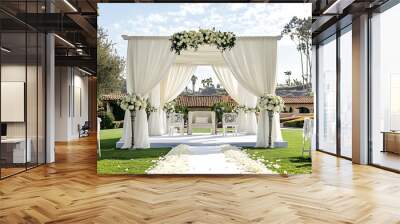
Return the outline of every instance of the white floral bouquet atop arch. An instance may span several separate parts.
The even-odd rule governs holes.
[[[147,105],[147,101],[145,98],[135,94],[128,94],[122,99],[120,103],[120,107],[124,110],[137,110],[146,109]]]
[[[224,51],[231,48],[235,45],[236,37],[234,33],[230,32],[226,32],[216,31],[214,27],[213,29],[199,29],[199,31],[184,31],[175,33],[171,36],[170,40],[172,44],[171,47],[171,51],[173,51],[180,56],[181,51],[190,48],[197,50],[199,46],[204,44],[213,45],[217,47],[220,51]]]
[[[265,95],[260,97],[258,103],[258,107],[262,110],[270,111],[278,113],[284,110],[284,103],[283,99],[279,96],[278,96],[271,94],[265,94]]]

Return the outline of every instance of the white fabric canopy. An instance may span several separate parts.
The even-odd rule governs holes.
[[[146,97],[150,94],[151,90],[164,78],[175,60],[176,55],[170,50],[170,42],[167,38],[153,37],[123,37],[128,40],[127,63],[127,89],[128,93],[134,93]],[[144,109],[136,112],[134,140],[134,148],[147,148],[150,146],[148,136],[148,130],[147,115]],[[128,128],[130,121],[127,110],[124,121],[124,133],[122,141],[124,142],[123,148],[129,148],[132,146],[131,139],[131,132]]]
[[[243,105],[254,108],[256,106],[257,98],[255,95],[249,92],[243,87],[242,87],[234,77],[232,73],[229,68],[225,65],[214,65],[213,69],[220,82],[224,87],[229,94],[238,104]],[[257,123],[255,113],[250,112],[246,113],[243,111],[239,111],[238,117],[239,127],[239,132],[243,133],[252,134],[256,134],[257,128]]]
[[[270,94],[275,94],[276,82],[277,43],[277,37],[243,37],[237,39],[235,46],[230,50],[223,52],[223,56],[228,66],[239,83],[250,92],[257,96],[261,96],[267,93]],[[268,146],[269,122],[265,110],[260,115],[258,126],[256,147],[264,147]],[[280,131],[279,122],[277,119],[279,115],[275,115],[273,121],[272,141],[281,141],[282,139]]]
[[[207,65],[218,65],[216,64],[224,65],[225,63],[224,59],[221,54],[220,50],[213,46],[207,45],[201,45],[196,51],[192,49],[187,49],[189,50],[182,51],[180,55],[177,55],[175,63],[182,64]]]
[[[167,126],[166,113],[162,109],[165,103],[169,102],[173,100],[182,92],[189,82],[197,67],[198,66],[193,65],[183,64],[174,64],[170,69],[167,76],[163,79],[159,85],[153,90],[151,95],[154,99],[158,97],[158,103],[159,109],[157,113],[153,113],[150,116],[149,121],[150,135],[159,135],[163,134],[167,132]],[[150,119],[158,115],[158,119]],[[157,100],[153,101],[156,102]]]
[[[128,43],[127,66],[127,87],[128,93],[135,93],[145,97],[150,95],[152,91],[157,95],[155,88],[160,82],[160,92],[159,105],[161,109],[163,104],[177,97],[184,88],[189,80],[196,65],[221,65],[226,64],[237,81],[250,95],[243,94],[243,89],[238,91],[237,98],[231,94],[233,98],[249,107],[256,107],[254,96],[261,96],[267,93],[275,94],[276,83],[277,37],[238,37],[235,47],[222,53],[212,46],[202,46],[196,51],[191,50],[183,51],[178,57],[170,48],[169,37],[154,37],[148,36],[144,37],[132,36],[134,37],[122,36]],[[147,117],[145,111],[141,110],[136,113],[134,148],[149,148]],[[268,118],[264,111],[259,118],[257,137],[257,146],[266,146],[268,142]],[[127,110],[124,121],[123,148],[131,148],[130,114]],[[282,141],[279,124],[279,113],[274,118],[273,140]],[[256,123],[255,114],[247,114],[247,123]],[[151,123],[157,123],[157,114],[150,117]],[[153,127],[151,133],[159,134],[159,127]],[[157,106],[158,101],[157,97],[152,97],[153,106]],[[255,126],[247,127],[247,131],[255,131]],[[172,63],[181,64],[171,68]],[[162,124],[164,117],[160,109]],[[225,84],[225,88],[229,89],[229,84]],[[150,124],[150,130],[154,125]]]

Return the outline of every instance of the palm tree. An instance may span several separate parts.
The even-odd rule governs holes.
[[[210,88],[214,87],[212,78],[211,77],[206,79],[205,79],[200,82],[202,83],[204,88]]]
[[[292,74],[292,72],[290,71],[286,71],[285,70],[284,75],[288,77],[287,78],[286,82],[289,87],[291,85],[291,81],[290,77]]]
[[[195,85],[198,78],[197,76],[193,75],[191,78],[192,85],[193,95],[195,92]]]

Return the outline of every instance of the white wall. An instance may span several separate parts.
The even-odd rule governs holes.
[[[88,78],[75,68],[69,67],[56,67],[55,113],[55,124],[56,126],[55,141],[67,141],[79,138],[78,125],[83,125],[88,119]]]

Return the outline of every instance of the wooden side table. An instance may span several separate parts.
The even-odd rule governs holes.
[[[383,148],[382,152],[389,152],[393,153],[400,154],[400,131],[386,131],[381,133],[383,133]]]

